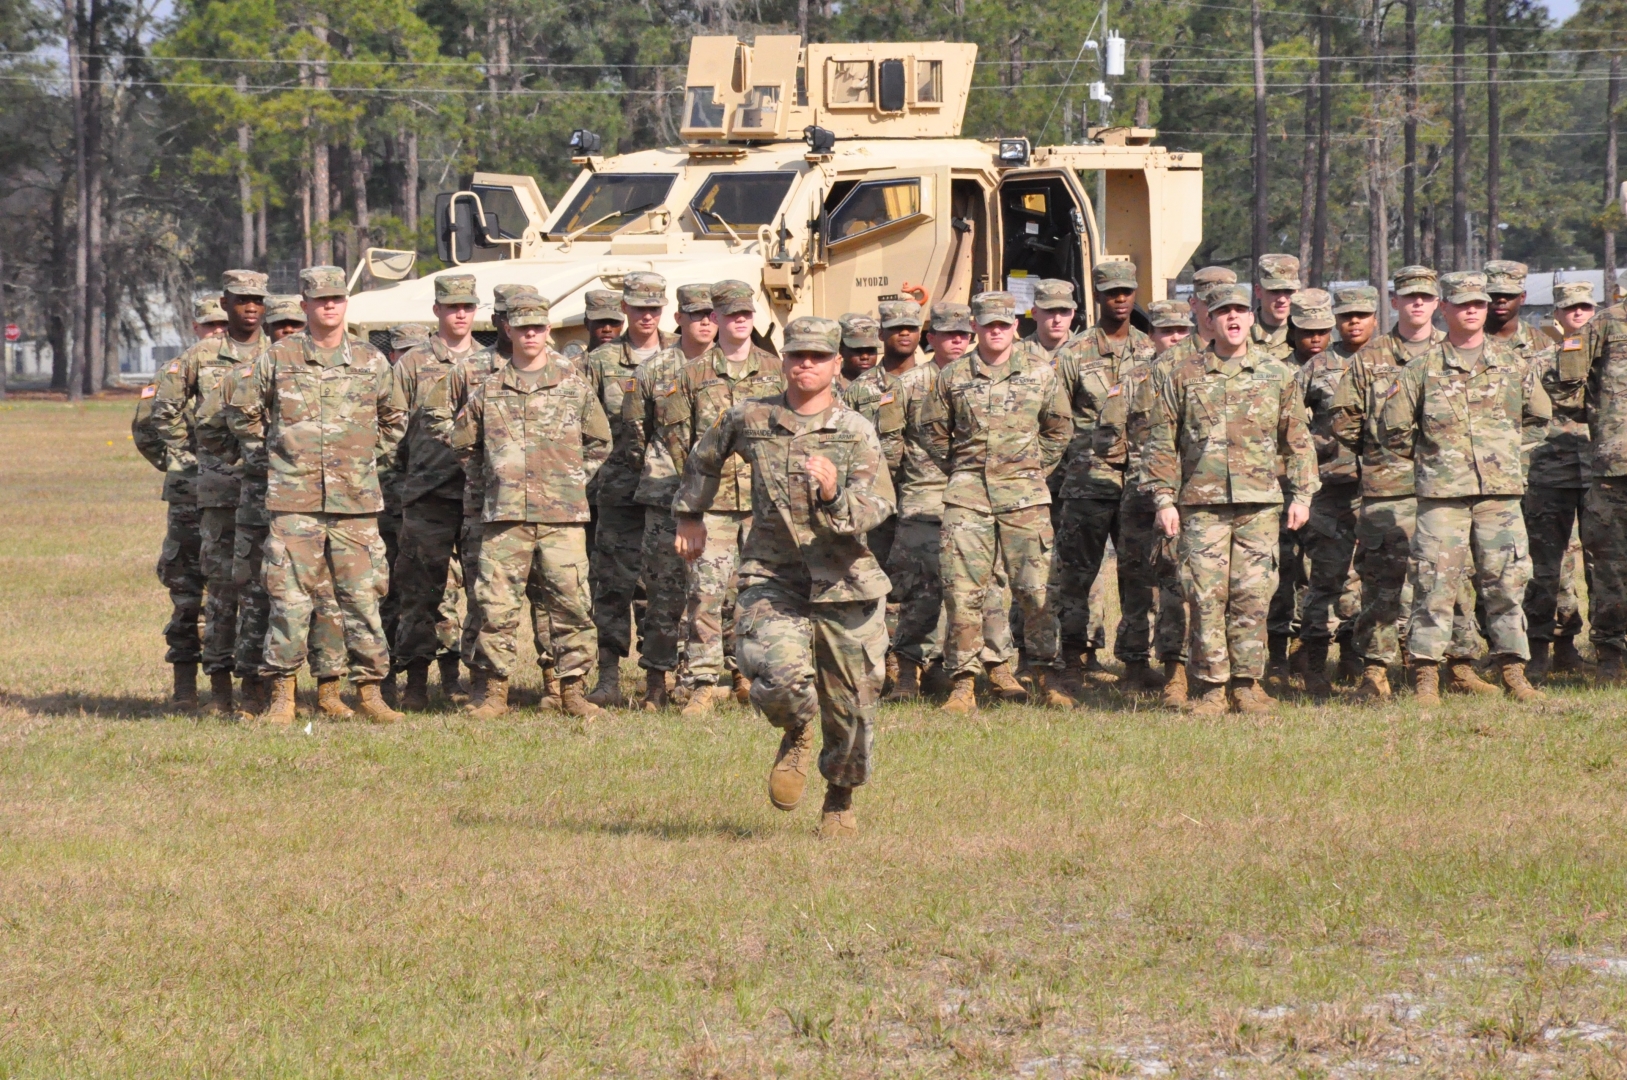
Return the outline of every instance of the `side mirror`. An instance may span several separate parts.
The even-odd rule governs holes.
[[[470,261],[473,257],[476,238],[473,199],[461,198],[465,192],[443,192],[436,195],[435,210],[435,227],[437,255],[441,261],[450,265],[458,265]]]
[[[878,105],[881,112],[895,113],[904,111],[906,98],[905,66],[901,59],[882,60],[879,65]]]
[[[413,251],[376,248],[367,248],[363,258],[369,274],[377,281],[398,281],[406,279],[411,273],[415,264],[417,252]]]

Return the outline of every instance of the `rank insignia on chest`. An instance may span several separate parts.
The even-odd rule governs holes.
[[[144,399],[156,396],[156,386],[150,384],[141,390],[140,397]]]

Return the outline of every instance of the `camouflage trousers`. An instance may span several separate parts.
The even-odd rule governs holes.
[[[1267,619],[1277,580],[1282,505],[1272,504],[1182,506],[1179,560],[1183,591],[1190,606],[1189,670],[1193,677],[1212,683],[1224,683],[1233,678],[1263,678],[1267,654]]]
[[[1577,590],[1578,581],[1591,582],[1591,563],[1583,549],[1577,532],[1574,531],[1561,565],[1559,598],[1556,607],[1556,638],[1573,638],[1581,633],[1584,623],[1581,607],[1581,598]]]
[[[1121,615],[1113,652],[1121,662],[1146,662],[1155,654],[1160,660],[1181,660],[1185,659],[1186,609],[1178,578],[1159,579],[1157,555],[1160,537],[1153,509],[1143,509],[1127,500],[1121,504],[1119,533],[1116,539]]]
[[[640,580],[646,508],[641,505],[599,505],[592,558],[593,592],[593,617],[600,647],[625,658],[632,651],[633,607]]]
[[[462,629],[457,603],[462,577],[461,562],[455,561],[463,527],[463,501],[426,495],[404,507],[398,553],[392,567],[391,594],[399,599],[399,621],[391,648],[397,669],[459,652]]]
[[[941,521],[910,517],[899,522],[885,570],[900,601],[896,632],[889,635],[893,652],[922,666],[941,657],[945,630],[941,557]],[[985,664],[1008,661],[1015,653],[1009,618],[1009,593],[1003,565],[995,564],[983,606],[983,646],[979,657]]]
[[[264,581],[263,558],[270,527],[270,516],[260,504],[240,504],[236,512],[235,537],[232,572],[238,600],[234,670],[238,676],[258,675],[264,667],[264,653],[270,618],[270,601]],[[347,669],[343,622],[331,583],[314,595],[307,648],[309,668],[315,678],[342,677]]]
[[[206,580],[203,614],[202,665],[208,673],[231,672],[234,665],[237,619],[237,589],[234,579],[234,562],[236,519],[236,507],[206,507],[200,513],[200,568]]]
[[[896,514],[866,535],[867,545],[878,564],[884,568],[888,565],[898,529],[898,518]],[[886,626],[890,641],[896,637],[899,614],[903,595],[895,582],[886,600]]]
[[[355,683],[379,682],[389,673],[389,655],[378,607],[387,590],[389,576],[385,549],[373,515],[275,513],[264,549],[263,576],[270,603],[262,675],[294,674],[307,660],[312,619],[324,594],[331,595],[338,608],[349,675]],[[313,661],[312,672],[322,678],[339,672],[321,672]]]
[[[1051,603],[1058,619],[1063,653],[1072,656],[1100,646],[1104,636],[1093,623],[1100,623],[1100,594],[1093,594],[1109,540],[1113,543],[1116,555],[1117,575],[1122,614],[1127,593],[1135,587],[1127,573],[1127,562],[1121,549],[1121,499],[1063,499],[1056,527],[1056,551],[1051,574]],[[1150,592],[1129,602],[1141,605],[1143,615],[1151,609]],[[1118,640],[1125,638],[1122,618]],[[1136,659],[1147,659],[1145,646]],[[1093,620],[1092,607],[1097,609]]]
[[[1301,625],[1300,617],[1308,586],[1308,571],[1302,533],[1286,530],[1285,518],[1279,534],[1278,571],[1278,584],[1271,598],[1267,622],[1268,633],[1273,636],[1294,637],[1298,635]]]
[[[1412,538],[1410,572],[1414,584],[1407,648],[1412,657],[1438,662],[1446,658],[1460,616],[1474,607],[1463,605],[1463,587],[1473,576],[1484,612],[1486,635],[1493,653],[1529,659],[1526,620],[1522,604],[1532,568],[1520,499],[1512,496],[1481,496],[1444,499],[1418,498],[1416,530]]]
[[[1400,661],[1400,641],[1410,620],[1405,595],[1408,589],[1412,546],[1416,527],[1417,499],[1411,496],[1364,498],[1357,523],[1357,547],[1353,563],[1361,584],[1361,601],[1354,624],[1354,647],[1365,662],[1389,665]],[[1475,603],[1472,587],[1465,578],[1454,608],[1452,634],[1444,655],[1449,659],[1474,659],[1484,650],[1473,614]]]
[[[1627,651],[1627,527],[1627,476],[1595,477],[1585,496],[1581,527],[1581,538],[1584,551],[1591,559],[1589,591],[1590,640],[1597,646],[1608,646],[1620,651]]]
[[[946,506],[941,527],[941,569],[947,622],[944,641],[944,666],[951,675],[975,673],[980,669],[984,646],[984,611],[996,563],[1002,563],[1023,618],[1025,648],[1032,667],[1056,667],[1060,649],[1058,623],[1048,595],[1054,540],[1049,506],[1041,505],[993,514],[957,506]]]
[[[387,500],[386,510],[378,516],[378,526],[381,538],[385,544],[387,565],[391,568],[391,578],[389,590],[380,605],[381,621],[394,666],[401,667],[397,650],[400,610],[400,597],[398,577],[395,569],[399,558],[402,515],[399,508],[390,505],[393,500]]]
[[[165,662],[172,664],[194,664],[202,661],[202,642],[199,626],[207,580],[201,565],[200,509],[193,503],[168,503],[166,533],[156,567],[157,576],[169,593],[172,611],[164,630],[167,647]]]
[[[1573,638],[1581,632],[1582,620],[1575,594],[1573,576],[1567,604],[1565,582],[1573,530],[1582,513],[1586,489],[1530,488],[1523,497],[1522,504],[1532,562],[1532,577],[1526,589],[1523,603],[1530,639],[1537,641],[1551,641],[1557,638]]]
[[[687,568],[686,633],[684,679],[687,686],[712,685],[720,681],[725,670],[725,656],[734,654],[733,613],[735,602],[736,576],[742,548],[750,532],[753,517],[748,512],[708,511],[702,519],[706,527],[706,541],[701,555]]]
[[[1352,566],[1356,546],[1361,498],[1358,482],[1326,484],[1313,495],[1308,522],[1300,531],[1300,545],[1309,561],[1308,583],[1300,621],[1300,638],[1306,641],[1326,641],[1347,636],[1353,631],[1353,622],[1360,610],[1359,585],[1353,587]]]
[[[790,731],[818,720],[824,740],[819,757],[820,774],[830,783],[854,788],[869,780],[876,706],[882,690],[887,641],[883,600],[812,604],[803,589],[788,588],[777,582],[757,580],[741,588],[736,603],[735,635],[739,670],[750,682],[751,701],[775,727]]]
[[[647,600],[644,617],[640,623],[640,667],[646,670],[673,671],[677,669],[686,601],[686,568],[684,560],[676,551],[676,521],[669,508],[646,506],[642,542],[642,566]]]
[[[459,546],[459,557],[462,568],[463,590],[466,602],[460,653],[465,667],[473,668],[475,664],[476,646],[482,621],[475,586],[477,580],[484,525],[479,518],[466,516],[461,526]],[[540,577],[535,567],[526,586],[526,597],[530,601],[533,639],[540,666],[546,668],[552,666],[551,625],[542,599]]]
[[[516,664],[516,638],[522,604],[531,596],[534,621],[549,624],[553,666],[560,678],[584,677],[596,662],[598,642],[588,585],[589,567],[584,526],[577,524],[550,524],[515,522],[499,522],[483,524],[475,592],[482,617],[472,666],[509,678]],[[539,647],[539,664],[543,667],[549,654]]]

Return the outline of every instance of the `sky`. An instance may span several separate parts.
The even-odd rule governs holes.
[[[1546,6],[1554,23],[1562,23],[1576,12],[1578,0],[1547,0]]]

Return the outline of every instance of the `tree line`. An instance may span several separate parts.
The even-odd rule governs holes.
[[[676,143],[681,84],[691,35],[799,31],[809,40],[967,40],[981,46],[965,131],[972,136],[1028,135],[1035,143],[1075,140],[1101,122],[1159,127],[1163,144],[1206,155],[1205,238],[1195,260],[1246,268],[1261,251],[1297,251],[1312,282],[1385,277],[1396,260],[1453,268],[1503,256],[1544,268],[1615,268],[1623,225],[1616,190],[1622,53],[1627,51],[1627,0],[1589,0],[1562,26],[1532,0],[1111,0],[1106,20],[1129,43],[1126,76],[1110,82],[1111,104],[1089,101],[1086,86],[1101,77],[1086,38],[1102,39],[1099,8],[1017,0],[843,0],[345,0],[0,0],[0,199],[0,314],[53,349],[53,386],[73,397],[97,391],[117,375],[119,350],[168,302],[183,308],[227,266],[257,266],[288,287],[293,268],[318,262],[353,266],[368,245],[433,249],[428,207],[476,169],[534,174],[551,200],[571,181],[568,133],[582,126],[603,134],[607,152]]]

